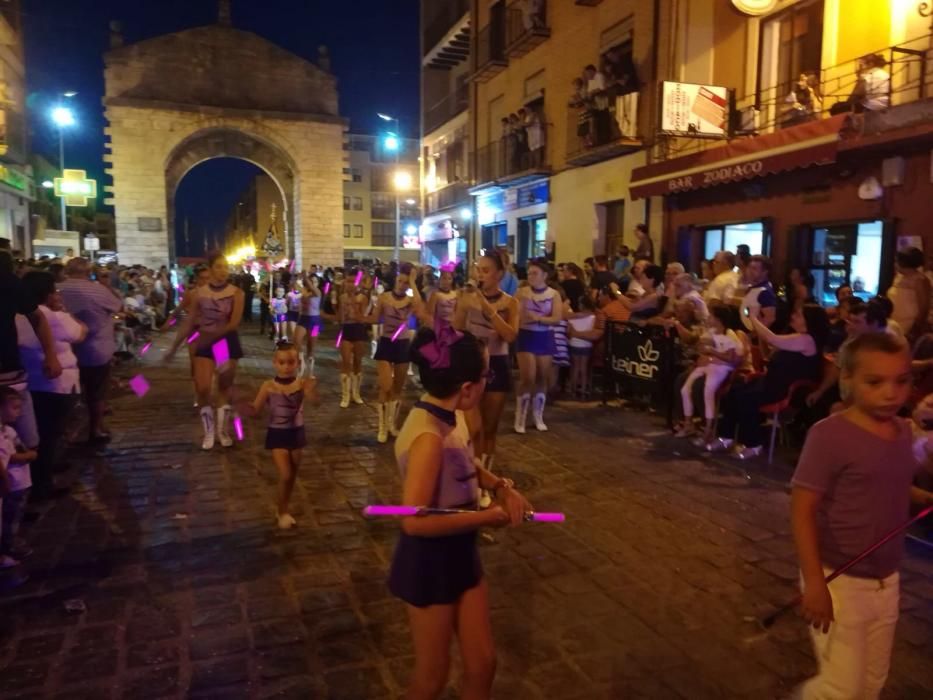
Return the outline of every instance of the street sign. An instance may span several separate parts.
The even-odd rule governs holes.
[[[100,248],[100,243],[99,238],[95,235],[88,235],[84,237],[83,245],[84,249],[88,251],[98,251]]]
[[[88,199],[93,199],[97,197],[97,184],[95,180],[86,178],[86,171],[74,169],[64,169],[62,178],[54,178],[54,192],[56,196],[64,198],[66,206],[82,207],[87,205]]]

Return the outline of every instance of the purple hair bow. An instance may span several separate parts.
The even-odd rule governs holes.
[[[420,352],[423,357],[428,360],[430,367],[434,369],[445,369],[450,367],[450,347],[462,338],[463,334],[447,323],[441,322],[435,325],[435,340],[420,347]]]

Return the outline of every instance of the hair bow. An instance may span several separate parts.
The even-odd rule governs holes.
[[[420,353],[428,362],[432,369],[445,369],[450,367],[450,347],[462,338],[463,334],[445,322],[441,322],[435,325],[435,339],[421,346]]]

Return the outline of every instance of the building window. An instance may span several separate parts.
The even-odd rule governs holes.
[[[371,216],[375,219],[394,219],[395,215],[395,195],[380,192],[371,194]]]
[[[372,246],[391,247],[395,245],[395,226],[394,222],[373,222],[372,237]]]
[[[357,211],[362,211],[363,207],[361,197],[352,197],[352,210]]]
[[[747,245],[751,255],[757,255],[764,254],[765,246],[764,224],[760,221],[755,221],[708,228],[704,230],[704,259],[712,260],[717,252],[724,250],[736,252],[739,245]]]
[[[356,168],[352,168],[351,173],[352,181],[356,183],[362,182],[362,173],[360,169]]]
[[[343,210],[346,211],[350,210],[350,197],[348,196],[344,196],[343,199]]]
[[[363,226],[359,224],[353,224],[353,238],[357,238],[362,239],[363,237]]]
[[[884,228],[882,220],[875,220],[853,224],[833,226],[818,226],[813,228],[809,270],[813,277],[813,294],[817,302],[824,306],[834,306],[836,302],[835,292],[843,284],[851,285],[854,295],[867,301],[879,293],[882,254],[884,247]]]
[[[770,104],[782,103],[801,74],[820,76],[822,48],[824,0],[813,0],[793,5],[785,11],[762,22],[760,32],[758,78],[758,102]],[[767,123],[774,115],[764,115]],[[816,90],[821,95],[822,91],[817,83]]]
[[[350,238],[350,234],[351,228],[349,224],[344,224],[343,227],[343,237],[346,238]]]

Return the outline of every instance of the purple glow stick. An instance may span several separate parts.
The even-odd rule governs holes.
[[[229,347],[226,338],[222,338],[212,345],[212,352],[216,365],[219,366],[226,364],[230,360]]]
[[[391,338],[391,342],[395,342],[401,334],[404,329],[406,328],[405,324],[401,324],[394,333]]]
[[[336,341],[336,345],[335,346],[339,348],[342,342],[343,336],[343,331],[341,330],[338,334]]]
[[[359,270],[356,275],[355,282],[355,286],[359,286],[362,280],[363,275],[363,271]]]
[[[187,338],[186,343],[190,344],[194,342],[198,339],[200,335],[199,331],[195,331],[194,333]]]
[[[244,438],[244,431],[241,417],[237,415],[234,418],[233,423],[237,439],[241,442]]]
[[[391,505],[371,505],[363,508],[363,515],[367,517],[403,517],[425,515],[441,515],[478,512],[464,509],[452,509]],[[549,523],[564,522],[566,518],[563,513],[557,512],[540,513],[536,512],[526,512],[523,519],[528,522],[544,522]]]
[[[534,522],[565,522],[565,517],[564,513],[559,512],[535,513],[526,514],[525,519]]]
[[[363,515],[369,517],[376,517],[383,516],[387,517],[410,516],[418,515],[419,508],[411,506],[372,505],[368,505],[363,510]]]
[[[173,316],[169,321],[168,325],[170,326],[170,327],[175,325],[177,322],[177,317],[175,317]]]
[[[292,260],[290,264],[289,269],[290,272],[294,272],[296,261],[297,260]]]
[[[143,397],[149,390],[150,386],[147,380],[140,374],[135,376],[128,381],[128,384],[132,391],[139,397]]]
[[[328,294],[331,286],[331,282],[327,282],[324,287],[323,292],[326,296]]]
[[[144,355],[150,348],[152,344],[152,342],[147,342],[140,350],[140,355]]]

